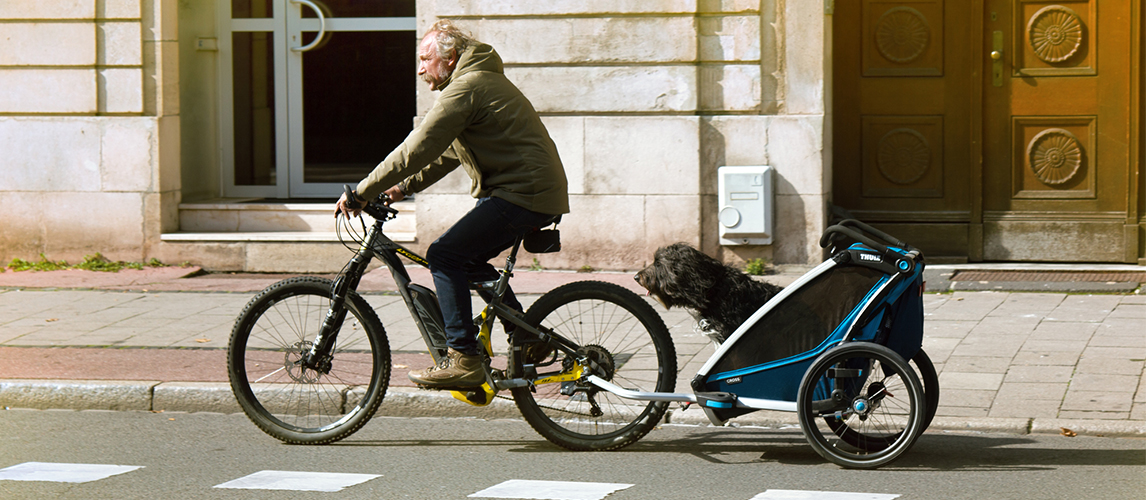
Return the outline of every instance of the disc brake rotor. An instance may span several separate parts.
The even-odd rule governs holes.
[[[284,354],[284,367],[291,379],[297,382],[308,384],[313,384],[318,382],[319,376],[319,372],[306,368],[302,363],[303,356],[311,349],[312,343],[308,341],[302,341],[297,343],[289,350]]]

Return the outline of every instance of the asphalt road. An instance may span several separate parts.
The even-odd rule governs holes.
[[[769,491],[844,492],[896,495],[900,498],[1139,499],[1146,488],[1146,439],[931,432],[922,436],[913,449],[892,464],[876,471],[845,470],[824,461],[807,445],[799,429],[721,428],[670,425],[659,428],[637,444],[618,452],[578,453],[564,451],[541,439],[524,421],[427,418],[377,418],[342,443],[320,447],[283,445],[259,432],[243,415],[125,412],[0,410],[0,477],[29,462],[122,465],[142,468],[87,483],[0,480],[0,498],[370,498],[461,499],[511,480],[611,483],[631,485],[607,495],[608,500],[721,498],[747,500]],[[379,475],[334,493],[229,489],[216,486],[263,471],[292,471]],[[822,493],[807,493],[804,498],[831,498]]]

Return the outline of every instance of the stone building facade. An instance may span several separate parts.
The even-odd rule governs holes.
[[[364,150],[377,162],[402,135],[378,140],[372,153],[342,134],[334,109],[315,104],[327,98],[376,99],[405,130],[430,108],[436,95],[415,80],[413,50],[422,32],[438,18],[453,19],[501,53],[507,75],[535,103],[559,149],[569,177],[573,213],[562,221],[563,252],[535,257],[546,268],[636,269],[648,264],[656,247],[682,240],[733,264],[760,257],[779,264],[815,264],[824,257],[817,240],[829,222],[833,190],[833,21],[834,2],[779,0],[407,0],[381,3],[384,12],[343,13],[366,4],[339,0],[76,0],[42,2],[0,1],[0,200],[0,258],[78,259],[97,251],[112,259],[195,263],[211,270],[337,272],[349,254],[333,235],[330,207],[345,174],[308,174],[314,151]],[[775,228],[771,245],[721,245],[718,236],[717,168],[738,165],[772,166]],[[400,207],[403,215],[391,225],[400,240],[421,251],[473,203],[460,170]],[[324,68],[325,98],[307,93],[318,87],[303,65],[314,70],[323,53],[364,48],[386,49]],[[325,115],[333,118],[321,126],[307,120]],[[1133,12],[1141,19],[1140,1],[1128,0]],[[1132,87],[1140,107],[1141,78]],[[1140,149],[1131,148],[1132,162],[1141,157]]]

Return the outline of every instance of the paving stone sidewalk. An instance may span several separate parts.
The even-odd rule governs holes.
[[[117,276],[84,274],[69,277],[57,274],[0,273],[0,407],[238,412],[226,382],[225,348],[233,321],[254,292],[282,277],[263,275],[193,275],[197,269],[170,269]],[[1146,296],[1130,294],[1091,294],[985,291],[926,293],[924,349],[937,366],[942,396],[933,429],[970,429],[1016,432],[1058,432],[1064,427],[1079,433],[1146,436],[1146,327]],[[487,417],[516,416],[511,403],[476,409],[445,396],[408,387],[404,371],[429,363],[418,332],[399,297],[395,296],[384,268],[370,273],[359,288],[385,324],[396,367],[384,414],[460,414]],[[688,313],[654,305],[670,329],[679,356],[677,390],[681,392],[714,349]],[[513,282],[526,305],[561,283],[589,278],[610,281],[637,290],[628,273],[519,272]],[[759,411],[733,421],[744,424],[795,425],[795,414]],[[673,413],[673,421],[706,423],[700,410]],[[801,273],[791,272],[766,278],[785,286]],[[415,274],[415,281],[429,283],[428,277]],[[505,345],[495,334],[495,350]]]

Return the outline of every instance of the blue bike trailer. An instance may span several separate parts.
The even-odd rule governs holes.
[[[804,374],[818,357],[832,347],[850,341],[872,342],[887,346],[904,359],[911,359],[921,347],[923,331],[922,290],[923,259],[916,251],[903,248],[857,243],[839,251],[767,302],[724,342],[693,379],[692,386],[695,393],[729,393],[735,395],[735,408],[702,404],[715,424],[758,409],[796,411],[797,392]]]

